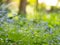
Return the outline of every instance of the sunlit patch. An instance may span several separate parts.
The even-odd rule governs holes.
[[[45,9],[46,7],[46,10],[50,10],[51,8],[51,6],[46,5]]]
[[[60,2],[58,2],[57,7],[60,8]]]
[[[33,5],[35,5],[36,1],[37,0],[28,0],[29,3]]]
[[[46,15],[46,18],[49,19],[50,19],[51,16],[50,15]]]
[[[20,0],[12,0],[12,2],[15,2],[19,5]]]
[[[8,17],[13,17],[12,13],[8,13]]]
[[[32,20],[33,20],[34,16],[34,8],[28,5],[26,8],[27,15],[27,19]]]
[[[15,13],[18,12],[18,6],[16,2],[12,2],[6,6],[8,7],[8,8],[12,13],[15,12]]]
[[[43,3],[45,1],[43,0],[38,0],[38,3]]]
[[[59,0],[45,0],[44,2],[46,5],[55,6],[57,5],[58,1]]]
[[[34,14],[34,8],[33,7],[28,5],[26,8],[27,15],[28,14]]]
[[[58,0],[38,0],[39,3],[43,3],[50,6],[56,6],[58,2]]]

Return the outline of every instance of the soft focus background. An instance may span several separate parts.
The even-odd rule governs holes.
[[[0,0],[0,45],[60,45],[60,0]]]

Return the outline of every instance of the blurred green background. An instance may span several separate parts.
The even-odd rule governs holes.
[[[0,0],[0,45],[60,45],[60,0]]]

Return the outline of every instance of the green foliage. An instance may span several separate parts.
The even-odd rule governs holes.
[[[0,28],[0,45],[12,45],[10,44],[15,45],[13,44],[18,45],[60,45],[60,37],[59,39],[60,35],[60,27],[59,29],[60,25],[59,22],[60,24],[59,20],[60,21],[58,17],[59,17],[59,15],[51,13],[52,14],[47,15],[47,14],[42,15],[38,14],[42,17],[40,19],[38,15],[38,19],[36,15],[36,17],[33,21],[29,20],[25,17],[22,16],[22,18],[20,15],[19,20],[14,20],[13,18],[14,22],[7,22],[6,20]],[[49,18],[47,17],[50,16]],[[11,20],[11,19],[10,18],[10,20]],[[38,21],[37,22],[37,20],[38,20]]]
[[[3,17],[0,19],[0,45],[60,45],[60,14],[57,12],[56,14],[55,12],[47,14],[46,12],[42,11],[37,12],[37,11],[33,14],[35,15],[29,15],[29,17],[28,18],[24,16],[18,16],[18,15],[13,17],[11,14],[9,14],[10,16],[6,16],[8,17],[4,16],[6,17],[1,16]],[[12,19],[9,19],[9,18],[11,15]],[[4,19],[3,20],[3,18],[4,18]]]

